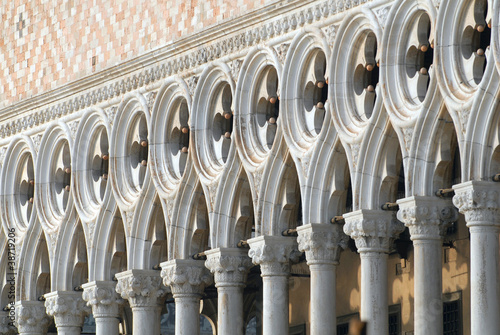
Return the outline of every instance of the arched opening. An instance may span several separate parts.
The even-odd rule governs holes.
[[[127,255],[126,238],[122,219],[119,211],[117,210],[113,221],[111,231],[107,248],[106,253],[107,253],[106,262],[106,269],[108,269],[108,276],[107,280],[112,280],[115,276],[115,274],[123,271],[127,270]]]
[[[206,203],[205,196],[201,185],[199,185],[195,194],[194,201],[194,207],[192,210],[190,221],[191,225],[189,245],[189,254],[193,255],[197,253],[205,251],[211,248],[209,236],[210,236],[209,220],[208,211]]]
[[[234,230],[232,234],[233,237],[232,246],[237,246],[240,241],[254,237],[255,233],[255,223],[253,202],[250,183],[249,182],[246,174],[243,170],[238,180],[236,195],[231,215],[234,222]]]
[[[145,249],[150,251],[146,255],[149,259],[145,260],[145,264],[149,263],[149,267],[153,267],[159,265],[160,263],[168,260],[167,251],[167,243],[166,226],[165,222],[164,213],[158,199],[155,203],[152,217],[149,225],[147,237],[145,243]]]

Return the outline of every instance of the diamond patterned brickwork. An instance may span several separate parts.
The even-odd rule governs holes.
[[[148,0],[38,0],[34,1],[22,0],[1,0],[0,13],[1,20],[0,57],[0,108],[10,105],[15,102],[57,87],[133,58],[148,51],[165,45],[172,41],[275,1],[276,0]]]

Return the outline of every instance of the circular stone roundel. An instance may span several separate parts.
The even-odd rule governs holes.
[[[225,64],[220,64],[215,66],[210,66],[205,69],[201,75],[197,86],[193,101],[192,112],[192,129],[193,157],[195,166],[202,182],[208,183],[216,179],[224,168],[225,164],[234,153],[235,150],[232,144],[233,138],[233,95],[234,83],[229,75],[230,71],[229,67]]]
[[[383,41],[384,49],[381,63],[383,68],[381,72],[382,90],[389,112],[396,116],[396,120],[402,123],[414,119],[426,101],[430,101],[436,90],[437,83],[434,63],[434,21],[435,11],[433,7],[427,9],[424,1],[417,2],[407,1],[400,6],[394,6],[390,13]]]
[[[380,28],[371,24],[378,21],[371,12],[361,12],[345,20],[339,29],[339,34],[336,38],[333,50],[338,50],[333,55],[331,63],[339,65],[332,68],[333,87],[329,94],[333,96],[334,106],[332,116],[340,135],[347,141],[351,141],[360,136],[372,114],[377,110],[377,106],[381,104],[381,99],[377,96],[380,94],[379,81],[379,37],[381,33]]]
[[[485,74],[488,62],[492,61],[490,52],[491,30],[492,1],[482,0],[466,0],[462,1],[450,1],[446,3],[439,13],[438,21],[441,28],[436,30],[436,37],[437,47],[436,52],[440,73],[440,83],[444,91],[444,95],[451,98],[457,109],[475,93]]]
[[[190,117],[191,99],[187,85],[182,79],[174,79],[172,78],[167,80],[163,87],[159,91],[152,113],[150,130],[151,136],[151,170],[154,183],[159,194],[163,197],[169,196],[180,184],[188,163],[190,139]]]
[[[235,125],[237,129],[236,136],[240,146],[238,146],[243,162],[249,170],[255,170],[265,161],[281,128],[278,127],[280,106],[279,95],[279,78],[281,74],[281,65],[275,52],[267,48],[258,47],[249,52],[242,66],[235,93],[235,108],[237,112]]]
[[[17,234],[22,235],[29,228],[36,217],[36,210],[34,200],[34,188],[36,177],[35,173],[36,153],[31,139],[25,135],[13,138],[6,152],[4,164],[2,171],[1,183],[2,187],[0,192],[2,211],[2,221],[6,228],[15,228]]]
[[[35,197],[40,220],[46,232],[52,232],[57,230],[59,226],[70,214],[73,203],[71,179],[71,150],[73,146],[73,141],[71,137],[69,127],[65,124],[60,122],[53,124],[47,128],[41,140],[41,144],[36,164]]]
[[[112,187],[115,197],[119,206],[124,210],[133,206],[139,197],[146,179],[149,178],[148,165],[149,146],[148,137],[148,126],[150,117],[146,99],[141,94],[131,93],[126,95],[123,101],[118,107],[115,123],[112,130],[109,168]]]
[[[87,222],[95,218],[99,212],[106,192],[108,188],[109,158],[109,139],[110,127],[102,110],[92,108],[86,111],[79,124],[79,128],[76,134],[75,143],[79,143],[75,147],[72,159],[72,181],[74,186],[75,205],[82,221]]]
[[[308,29],[305,34],[298,35],[293,41],[287,53],[287,57],[283,70],[281,104],[283,115],[284,136],[292,152],[298,155],[310,148],[321,131],[325,115],[328,96],[327,61],[330,57],[329,50],[326,39],[321,30],[313,29]]]

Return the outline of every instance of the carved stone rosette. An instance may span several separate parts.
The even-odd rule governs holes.
[[[348,236],[344,234],[342,225],[336,224],[320,224],[312,223],[297,228],[298,238],[297,237],[299,251],[306,252],[307,265],[318,264],[338,264],[340,257],[341,251],[346,248],[349,238]]]
[[[200,260],[181,260],[177,259],[162,263],[161,264],[162,269],[161,274],[165,286],[170,286],[174,298],[185,296],[202,296],[206,286],[212,284],[212,277],[208,269],[204,265],[204,261]]]
[[[344,228],[345,233],[355,240],[358,252],[380,252],[385,253],[389,252],[392,242],[404,229],[404,225],[396,219],[393,212],[378,210],[359,210],[344,215],[345,223]]]
[[[468,227],[475,226],[484,226],[499,225],[500,215],[500,199],[498,189],[498,185],[492,182],[476,181],[471,181],[453,186],[456,195],[453,198],[453,203],[458,209],[465,216]]]
[[[219,248],[217,249],[213,249],[206,252],[207,259],[204,265],[214,274],[215,284],[216,287],[231,286],[245,286],[248,272],[252,265],[252,262],[246,251],[236,248]]]
[[[82,294],[80,292],[68,291],[55,291],[44,295],[46,299],[45,304],[46,311],[49,316],[53,316],[57,327],[82,327],[84,322],[85,316],[91,313],[91,309],[82,298]]]
[[[120,295],[116,291],[116,282],[112,281],[99,281],[88,283],[83,285],[84,290],[82,297],[86,301],[88,306],[92,307],[92,310],[94,318],[105,317],[119,317],[121,308],[124,302]]]
[[[300,254],[297,249],[297,243],[295,238],[279,236],[258,236],[247,241],[250,246],[249,255],[252,259],[253,263],[261,266],[261,270],[262,276],[288,276],[290,271],[290,260],[294,261],[297,260]]]
[[[139,307],[156,307],[162,304],[166,294],[168,293],[167,288],[162,285],[162,281],[159,272],[154,270],[129,270],[115,274],[118,281],[116,288],[116,292],[120,294],[123,299],[127,299],[132,308]]]
[[[448,227],[458,219],[458,213],[449,200],[442,199],[435,197],[410,197],[404,199],[398,200],[399,208],[397,215],[398,219],[401,221],[409,228],[412,240],[418,240],[441,239],[445,234]]]
[[[41,333],[45,334],[47,332],[50,319],[46,313],[45,307],[43,302],[35,301],[17,301],[16,304],[16,325],[20,334],[27,333]]]

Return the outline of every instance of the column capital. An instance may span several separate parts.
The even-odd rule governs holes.
[[[287,276],[290,271],[290,260],[297,260],[300,254],[297,249],[297,243],[296,238],[280,236],[260,236],[247,240],[250,247],[248,254],[251,258],[253,263],[261,266],[261,270],[262,276]]]
[[[116,292],[120,294],[123,299],[127,299],[132,308],[139,307],[158,307],[162,304],[166,294],[168,293],[167,288],[163,286],[159,271],[155,270],[142,270],[134,269],[118,273],[116,275],[118,282],[116,286]]]
[[[15,327],[11,325],[12,321],[9,317],[9,312],[0,311],[0,334],[7,335],[12,335],[17,334]]]
[[[47,314],[54,317],[56,327],[82,327],[86,315],[90,314],[91,310],[82,298],[82,293],[73,291],[56,291],[45,294],[45,306]]]
[[[206,286],[212,284],[212,277],[209,270],[205,266],[203,260],[185,259],[176,259],[159,264],[162,266],[161,276],[165,286],[170,286],[174,297],[193,296],[201,297]]]
[[[82,296],[87,303],[88,306],[92,307],[92,310],[94,318],[105,317],[119,317],[121,308],[124,302],[120,295],[116,291],[117,282],[112,281],[95,281],[82,285],[84,290]]]
[[[248,251],[237,248],[216,248],[218,249],[213,249],[206,252],[207,259],[204,265],[214,274],[215,284],[216,287],[232,286],[245,286],[248,272],[252,265],[252,260],[248,257]]]
[[[458,212],[450,200],[440,198],[433,196],[414,196],[402,199],[397,201],[400,209],[397,213],[397,218],[409,228],[412,240],[434,240],[441,239],[446,233],[446,229],[454,222],[458,219]]]
[[[46,310],[43,302],[37,301],[19,301],[15,303],[16,309],[16,325],[20,334],[27,333],[41,333],[45,334],[48,330],[48,327],[50,319],[46,313]]]
[[[346,248],[349,238],[343,231],[343,225],[339,224],[323,224],[311,223],[297,228],[298,238],[297,237],[299,251],[306,253],[307,265],[317,264],[338,264],[341,251]]]
[[[484,181],[470,181],[452,186],[455,191],[455,195],[453,198],[453,203],[458,209],[465,216],[468,227],[475,226],[498,226],[500,217],[500,205],[499,186],[497,183]]]
[[[388,253],[390,249],[392,241],[404,230],[404,225],[396,219],[394,213],[390,211],[376,210],[359,210],[344,215],[345,224],[344,227],[344,232],[355,240],[357,248],[359,253],[368,252],[375,252]]]

